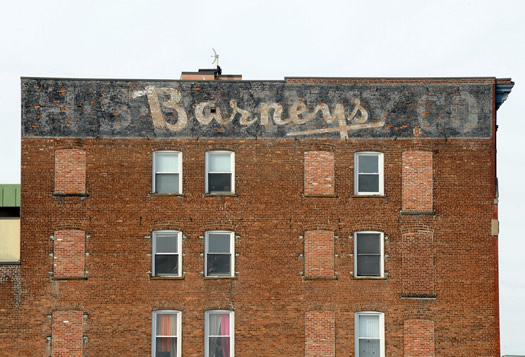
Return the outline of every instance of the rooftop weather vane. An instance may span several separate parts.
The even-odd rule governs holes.
[[[219,65],[219,56],[213,47],[212,49],[214,53],[211,57],[215,58],[214,59],[212,63],[212,64],[216,63],[218,67]]]

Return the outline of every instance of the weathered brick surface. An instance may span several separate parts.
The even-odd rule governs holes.
[[[335,316],[334,312],[328,311],[308,311],[305,315],[305,357],[335,357]]]
[[[329,278],[334,277],[334,234],[330,231],[325,231],[317,230],[315,231],[307,231],[304,236],[305,242],[305,277],[310,278]]]
[[[53,274],[55,278],[78,277],[84,277],[85,245],[85,232],[78,230],[61,230],[54,233],[54,255]]]
[[[52,357],[82,357],[83,333],[83,315],[82,311],[68,310],[70,311],[54,311],[52,315]]]
[[[86,192],[86,154],[83,150],[73,149],[60,149],[55,152],[55,193],[62,194],[77,194]]]
[[[433,186],[432,175],[432,152],[418,151],[409,151],[403,153],[402,160],[403,192],[403,211],[411,212],[418,211],[432,211]]]
[[[434,344],[434,323],[433,321],[418,319],[413,319],[404,321],[404,357],[435,357]]]
[[[304,189],[305,195],[334,195],[334,156],[332,152],[312,151],[304,153]]]
[[[435,289],[434,290],[435,278],[433,234],[432,232],[416,232],[412,233],[405,233],[402,237],[402,246],[403,250],[402,257],[403,261],[402,265],[403,287],[403,294],[413,296],[429,296],[434,295]]]
[[[0,305],[0,356],[42,356],[51,353],[47,338],[52,335],[52,321],[48,317],[53,311],[76,310],[86,313],[84,333],[87,337],[83,353],[87,356],[103,356],[109,353],[127,356],[150,356],[152,311],[166,309],[182,311],[182,347],[184,356],[203,356],[204,312],[211,309],[235,310],[235,356],[305,356],[305,314],[310,311],[332,311],[335,315],[335,356],[345,356],[354,350],[354,312],[376,311],[385,313],[385,348],[387,357],[402,357],[404,352],[404,321],[414,319],[435,321],[435,356],[499,356],[496,242],[490,232],[494,197],[494,146],[491,140],[337,140],[264,140],[102,139],[27,138],[22,140],[22,184],[20,304]],[[403,299],[403,270],[404,234],[433,232],[432,246],[435,258],[434,300]],[[411,151],[433,152],[433,215],[399,215],[402,208],[402,154]],[[49,237],[58,231],[71,229],[88,232],[85,262],[88,280],[54,280],[51,274],[53,242]],[[204,231],[219,229],[235,231],[236,278],[231,280],[203,280]],[[182,243],[184,279],[151,279],[151,233],[163,229],[179,230],[186,236]],[[72,147],[86,152],[87,197],[54,197],[54,151]],[[365,230],[385,232],[385,280],[353,279],[353,233]],[[329,231],[340,238],[334,240],[334,274],[338,280],[305,280],[301,274],[305,269],[305,240],[298,239],[309,231]],[[236,196],[209,197],[204,195],[204,153],[211,150],[230,150],[236,153]],[[157,150],[177,150],[183,152],[184,188],[182,196],[151,195],[152,152]],[[356,151],[384,152],[385,197],[353,197],[353,158]],[[329,151],[334,154],[334,197],[304,197],[304,152]]]

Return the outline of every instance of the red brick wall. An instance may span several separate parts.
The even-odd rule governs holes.
[[[305,313],[305,357],[335,357],[335,316],[334,312],[328,311],[310,311]]]
[[[408,151],[403,153],[402,160],[403,190],[403,211],[432,211],[432,194],[433,190],[432,171],[432,152],[418,151]]]
[[[108,350],[123,356],[149,356],[151,346],[151,311],[165,309],[182,311],[182,343],[184,356],[202,356],[204,347],[204,311],[214,309],[235,310],[235,356],[305,356],[305,314],[310,311],[333,311],[335,315],[335,348],[337,356],[346,356],[354,352],[354,313],[360,311],[384,311],[386,356],[401,357],[404,352],[404,320],[421,319],[435,321],[435,356],[499,356],[496,253],[494,238],[491,234],[494,147],[490,140],[311,140],[277,140],[89,139],[23,138],[22,143],[22,186],[20,304],[0,307],[0,356],[38,356],[50,354],[47,339],[52,330],[50,315],[55,310],[79,310],[90,316],[84,323],[85,356],[105,356]],[[435,299],[403,298],[403,275],[404,233],[433,232],[432,242],[435,258]],[[408,151],[433,152],[434,214],[402,216],[402,154]],[[90,232],[86,242],[88,280],[53,280],[50,276],[54,241],[49,238],[55,231],[72,229]],[[205,280],[202,275],[204,264],[203,232],[218,229],[235,231],[236,279]],[[184,277],[180,279],[151,279],[151,231],[162,229],[180,230],[185,237],[182,244]],[[54,195],[54,151],[74,146],[86,152],[88,197]],[[365,280],[353,279],[353,233],[366,230],[385,232],[385,279]],[[233,150],[236,158],[236,196],[204,196],[204,156],[209,150]],[[183,151],[184,196],[151,195],[152,152],[157,150]],[[340,238],[333,240],[335,280],[303,279],[305,268],[305,231],[329,231]],[[385,197],[353,197],[353,158],[356,151],[384,152]],[[304,152],[330,150],[334,155],[336,197],[304,197]]]
[[[55,193],[64,194],[71,194],[86,193],[86,155],[85,151],[77,149],[61,149],[55,151]]]
[[[434,323],[433,321],[417,319],[413,319],[404,321],[404,357],[435,357],[434,348]]]
[[[52,357],[82,357],[83,335],[83,313],[80,311],[54,311],[52,315]]]
[[[334,195],[334,156],[333,152],[319,151],[304,152],[304,191],[305,195]]]
[[[74,277],[84,277],[85,245],[85,232],[78,230],[61,230],[54,233],[54,272],[53,276],[57,278]]]
[[[305,276],[308,278],[327,278],[334,277],[334,233],[330,231],[325,231],[317,230],[315,231],[307,231],[304,236],[305,242]]]
[[[417,232],[415,233],[406,233],[402,235],[403,242],[402,246],[403,250],[402,256],[403,266],[402,275],[403,273],[403,295],[434,295],[435,273],[433,247],[433,236],[431,232]]]

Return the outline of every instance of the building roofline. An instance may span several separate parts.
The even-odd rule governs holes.
[[[315,80],[324,79],[333,79],[356,80],[416,80],[414,81],[421,80],[481,80],[494,80],[497,78],[492,76],[476,77],[323,77],[301,76],[292,76],[290,77],[285,77],[284,76],[285,80],[296,79],[317,79]]]
[[[488,77],[325,77],[291,76],[285,76],[283,80],[267,80],[263,79],[259,80],[243,80],[243,82],[249,81],[256,82],[280,82],[292,80],[357,80],[355,81],[367,80],[380,81],[378,80],[395,81],[420,81],[424,80],[453,81],[488,80],[507,81],[511,81],[511,78],[499,78],[487,76]],[[163,81],[167,82],[176,81],[181,81],[180,79],[152,78],[108,78],[84,77],[80,78],[76,77],[62,77],[28,76],[21,76],[20,79],[41,79],[64,80],[70,80],[87,81],[91,80],[106,81]],[[181,73],[194,74],[202,74],[208,72],[183,72]],[[227,74],[222,76],[237,76],[235,75]]]

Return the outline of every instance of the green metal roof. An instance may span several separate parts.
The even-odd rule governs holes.
[[[0,207],[20,207],[20,184],[0,184]]]

